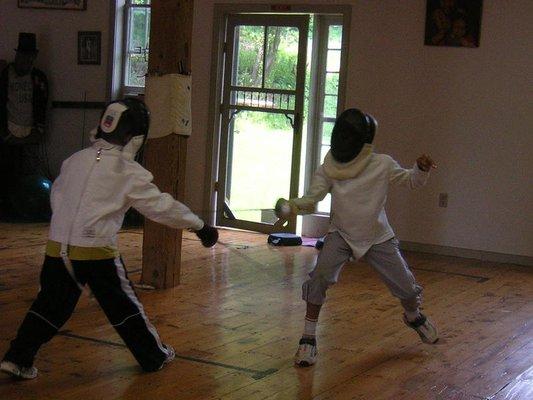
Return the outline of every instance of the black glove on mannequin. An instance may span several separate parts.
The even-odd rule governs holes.
[[[208,248],[213,246],[217,243],[218,239],[218,230],[214,227],[204,224],[203,228],[195,232],[198,237],[201,241],[203,246]]]

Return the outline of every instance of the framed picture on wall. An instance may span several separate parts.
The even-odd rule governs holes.
[[[438,46],[467,47],[479,47],[482,9],[482,0],[427,0],[426,13],[425,40],[425,45]]]
[[[87,0],[18,0],[18,8],[32,8],[49,9],[72,10],[86,10],[87,4]]]
[[[101,65],[101,31],[78,31],[78,65]]]

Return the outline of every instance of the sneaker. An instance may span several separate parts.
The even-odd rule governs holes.
[[[439,338],[437,329],[433,323],[423,314],[421,313],[417,319],[411,322],[407,318],[404,313],[403,319],[404,323],[409,327],[413,329],[418,333],[420,337],[423,342],[429,344],[433,344],[437,342]]]
[[[318,353],[317,350],[316,339],[312,338],[302,337],[299,342],[299,346],[294,358],[295,364],[301,367],[308,367],[313,365],[316,361]]]
[[[166,358],[160,367],[159,370],[163,369],[164,367],[175,359],[175,350],[169,345],[163,344],[163,346],[167,352],[167,354]]]
[[[37,368],[33,367],[21,367],[14,363],[13,362],[4,360],[0,364],[0,370],[6,373],[11,375],[16,378],[23,379],[33,379],[37,377],[38,373]]]

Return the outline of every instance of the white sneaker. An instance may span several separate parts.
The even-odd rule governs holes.
[[[308,367],[313,365],[316,361],[318,355],[316,342],[316,338],[310,338],[302,337],[299,342],[299,346],[294,358],[295,364],[301,367]]]
[[[163,344],[163,347],[166,349],[167,353],[166,359],[164,361],[160,367],[159,370],[163,369],[164,367],[175,359],[175,350],[169,345]]]
[[[25,379],[33,379],[37,377],[38,373],[37,368],[33,367],[21,367],[14,363],[9,361],[5,361],[0,362],[0,370],[6,373],[11,375],[16,378]]]
[[[415,320],[411,322],[407,319],[406,315],[404,313],[403,319],[404,323],[409,327],[413,329],[418,333],[420,337],[423,342],[429,344],[433,344],[437,342],[439,338],[438,332],[436,327],[424,314],[420,313],[420,316]]]

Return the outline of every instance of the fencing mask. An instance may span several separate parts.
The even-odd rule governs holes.
[[[133,158],[140,151],[146,140],[148,133],[150,122],[150,113],[143,101],[133,98],[126,98],[121,100],[109,103],[103,113],[97,131],[96,138],[101,138],[109,142],[123,146],[123,152],[126,157]]]
[[[331,154],[336,161],[342,163],[346,163],[351,161],[357,157],[363,147],[367,143],[372,143],[374,136],[377,124],[376,120],[370,115],[363,112],[357,109],[347,109],[340,114],[337,118],[332,132],[331,143]]]

